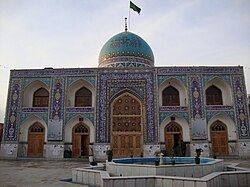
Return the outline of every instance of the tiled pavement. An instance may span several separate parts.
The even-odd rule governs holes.
[[[77,161],[61,161],[53,160],[55,161],[34,160],[28,159],[26,160],[0,160],[0,187],[60,187],[87,187],[87,186],[76,184],[70,182],[71,176],[71,169],[77,167],[84,167],[89,165],[86,161],[77,160]],[[250,169],[250,159],[246,160],[232,159],[225,159],[225,164],[234,163],[232,164],[238,167],[244,167]]]
[[[69,182],[71,179],[71,168],[89,166],[86,162],[84,163],[80,161],[59,161],[53,160],[55,161],[31,160],[0,160],[0,187],[69,187],[87,187],[82,185],[76,184]]]

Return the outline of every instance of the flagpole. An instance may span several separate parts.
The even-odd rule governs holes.
[[[130,0],[129,2],[129,22],[128,27],[130,32]]]

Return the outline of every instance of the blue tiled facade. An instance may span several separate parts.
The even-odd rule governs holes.
[[[111,114],[110,103],[117,97],[123,93],[130,93],[140,100],[145,109],[143,135],[143,145],[155,145],[164,144],[160,139],[160,126],[163,125],[165,120],[173,116],[177,117],[186,121],[192,131],[192,120],[201,119],[207,123],[216,116],[220,115],[228,117],[235,125],[237,130],[237,137],[236,142],[250,139],[250,134],[247,104],[247,97],[243,71],[243,67],[236,66],[234,67],[154,67],[153,53],[147,48],[143,48],[145,53],[149,53],[145,58],[151,62],[150,66],[139,67],[136,65],[132,67],[112,67],[112,63],[106,67],[92,68],[65,69],[15,70],[11,71],[9,86],[8,99],[5,122],[5,128],[3,144],[19,144],[19,130],[21,125],[30,118],[34,116],[44,121],[49,126],[51,120],[56,120],[60,122],[61,126],[61,137],[58,139],[48,139],[48,141],[56,141],[61,144],[65,144],[65,129],[68,122],[77,117],[81,117],[90,122],[94,128],[94,140],[93,145],[106,145],[110,146],[111,136]],[[231,106],[224,105],[218,106],[206,106],[205,101],[205,87],[208,81],[212,80],[215,78],[220,79],[225,82],[229,86],[233,93],[232,97],[233,103]],[[82,108],[66,106],[67,101],[66,97],[69,87],[79,80],[87,81],[92,87],[95,98],[94,104],[90,107],[85,107]],[[160,101],[161,94],[158,89],[169,79],[179,81],[187,91],[186,105],[180,106],[162,106]],[[36,81],[42,82],[48,87],[50,95],[50,102],[49,107],[45,108],[25,107],[23,105],[25,87]],[[100,57],[102,59],[101,63],[105,62],[105,53],[110,53],[103,48]],[[193,140],[191,135],[188,141],[191,145]],[[142,54],[138,52],[136,57],[141,58]],[[109,60],[113,60],[110,56]],[[133,59],[133,56],[128,57]]]

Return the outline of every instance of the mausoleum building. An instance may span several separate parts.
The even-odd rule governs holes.
[[[156,67],[153,52],[149,45],[139,36],[131,32],[125,31],[110,38],[103,46],[99,55],[99,68],[81,68],[55,69],[51,68],[35,69],[11,70],[5,121],[5,125],[1,148],[1,157],[10,158],[27,157],[56,158],[60,159],[65,157],[65,152],[73,153],[66,157],[84,157],[93,154],[96,159],[105,159],[107,150],[112,148],[114,157],[141,156],[153,156],[155,151],[159,150],[168,155],[175,145],[180,145],[182,139],[186,145],[186,156],[194,156],[196,147],[201,147],[203,151],[202,156],[250,156],[250,137],[248,104],[243,67],[239,66],[208,66],[176,67],[173,62],[172,66]]]

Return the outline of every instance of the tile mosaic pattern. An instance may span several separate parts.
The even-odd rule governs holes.
[[[9,88],[10,89],[8,98],[8,102],[7,106],[8,110],[6,113],[7,116],[5,122],[6,126],[5,127],[5,135],[4,140],[7,141],[17,141],[17,137],[19,125],[20,121],[19,123],[20,112],[21,102],[22,83],[21,79],[14,79],[10,80],[11,84]]]
[[[40,81],[44,83],[49,89],[50,87],[51,81],[51,77],[43,77],[45,78],[39,77],[41,78],[35,77],[30,77],[28,78],[24,78],[24,88],[25,88],[30,84],[35,81]]]
[[[236,76],[233,76],[234,94],[235,106],[236,110],[237,122],[239,138],[241,139],[250,138],[249,125],[249,121],[247,107],[246,105],[247,103],[246,99],[248,97],[245,95],[246,91],[244,85],[244,81],[242,76],[234,75]]]
[[[93,87],[95,87],[96,79],[96,77],[94,76],[84,76],[78,77],[78,76],[76,77],[71,76],[67,77],[67,88],[73,83],[79,80],[85,80],[90,83]]]
[[[158,76],[158,86],[159,86],[165,81],[172,78],[172,79],[176,79],[182,82],[184,85],[185,86],[187,87],[187,76],[185,75],[180,75],[176,76],[172,75],[160,75],[162,76]]]
[[[49,118],[52,120],[63,120],[64,116],[64,82],[64,78],[54,78],[53,80],[52,89],[51,102],[50,110],[50,114]]]
[[[116,89],[116,91],[120,90],[121,92],[125,88],[134,92],[140,95],[144,93],[143,101],[143,105],[145,105],[146,109],[146,118],[145,122],[147,126],[146,131],[144,134],[144,142],[153,142],[157,141],[157,135],[156,106],[155,84],[154,73],[151,69],[131,70],[99,70],[98,77],[98,84],[97,97],[98,103],[97,107],[96,138],[96,143],[104,143],[110,140],[109,136],[111,135],[109,133],[110,125],[109,121],[110,117],[110,112],[109,105],[111,98],[114,94],[112,89]],[[142,90],[138,93],[137,90],[130,89],[136,84],[139,85],[143,83],[143,87],[139,86]],[[107,84],[111,81],[111,84]]]
[[[190,91],[191,104],[190,106],[191,114],[191,118],[196,119],[200,119],[205,117],[204,114],[204,105],[203,98],[202,85],[200,76],[191,76],[189,77]]]

